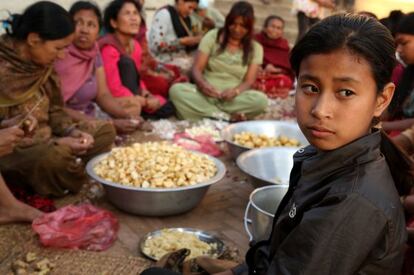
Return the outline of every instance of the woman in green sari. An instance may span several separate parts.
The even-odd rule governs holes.
[[[254,20],[253,6],[246,2],[237,2],[233,6],[226,20],[225,26],[221,30],[214,29],[207,33],[201,41],[192,71],[195,84],[176,84],[170,88],[170,97],[176,108],[179,119],[198,120],[204,118],[215,118],[227,120],[239,120],[250,119],[265,111],[267,104],[267,96],[261,92],[249,89],[255,80],[258,69],[262,62],[263,56],[263,49],[258,43],[252,40]]]
[[[30,5],[22,15],[16,15],[8,22],[10,26],[7,34],[0,37],[0,128],[7,128],[14,125],[21,126],[27,123],[26,118],[32,115],[37,122],[37,127],[32,131],[26,132],[26,137],[19,142],[12,153],[5,156],[0,157],[0,170],[5,178],[10,183],[25,183],[31,185],[36,192],[42,195],[50,195],[61,196],[70,191],[77,192],[83,184],[88,180],[82,164],[94,156],[110,149],[115,136],[115,131],[112,125],[106,122],[97,122],[93,125],[85,123],[76,123],[63,111],[63,102],[60,91],[59,82],[53,69],[53,62],[58,58],[63,58],[65,54],[65,48],[71,43],[74,27],[70,15],[60,6],[51,2],[43,1]]]

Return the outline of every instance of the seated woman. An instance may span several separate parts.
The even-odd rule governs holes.
[[[149,34],[149,42],[150,50],[157,60],[163,63],[177,65],[184,73],[188,73],[193,62],[193,54],[201,40],[201,35],[193,35],[192,25],[190,17],[193,11],[197,8],[198,0],[175,0],[175,5],[173,6],[169,5],[158,10],[155,14],[153,18]]]
[[[173,105],[160,95],[152,95],[147,89],[141,78],[140,74],[141,56],[142,50],[135,38],[139,31],[141,19],[139,13],[139,7],[135,0],[115,0],[110,2],[105,10],[104,17],[104,26],[108,33],[98,41],[101,52],[108,86],[112,94],[120,104],[130,112],[139,113],[142,107],[144,117],[159,118],[163,118],[168,117],[174,114]]]
[[[38,122],[38,127],[31,133],[31,137],[23,140],[17,144],[12,154],[0,157],[0,170],[7,181],[13,183],[25,183],[31,185],[36,192],[42,195],[64,196],[68,191],[77,192],[88,180],[81,161],[86,162],[94,156],[110,149],[115,137],[115,131],[111,123],[103,122],[92,125],[85,123],[76,124],[73,120],[63,109],[63,104],[57,76],[53,70],[53,63],[56,59],[64,57],[66,47],[71,44],[74,28],[70,14],[58,5],[51,2],[43,1],[34,4],[27,8],[23,15],[14,15],[8,24],[12,25],[6,34],[0,37],[0,128],[5,128],[26,123],[26,116],[33,115]]]
[[[170,88],[173,83],[182,82],[186,82],[189,80],[185,75],[181,74],[180,69],[176,66],[169,64],[163,64],[157,61],[152,55],[149,50],[148,46],[148,42],[146,36],[147,30],[146,23],[144,19],[142,8],[143,8],[139,1],[137,1],[140,9],[141,18],[142,18],[139,32],[135,38],[138,42],[142,48],[141,63],[140,73],[142,80],[147,88],[152,94],[156,95],[160,95],[166,98],[168,97],[168,92]]]
[[[395,94],[387,113],[382,124],[383,128],[388,132],[395,131],[403,131],[414,125],[414,52],[413,48],[414,42],[414,13],[409,13],[402,18],[399,25],[396,30],[396,34],[395,38],[397,45],[397,51],[400,57],[407,66],[404,70],[401,78],[397,86]]]
[[[86,1],[79,1],[74,3],[69,11],[75,23],[75,34],[73,42],[68,48],[67,54],[64,59],[58,60],[55,64],[55,69],[59,76],[63,98],[66,106],[65,111],[76,120],[92,120],[95,116],[95,108],[94,101],[104,111],[112,117],[113,124],[119,133],[129,133],[135,131],[139,125],[139,113],[130,113],[114,100],[107,87],[106,82],[105,73],[101,56],[96,41],[98,37],[101,25],[101,14],[99,8],[90,2]]]
[[[198,34],[198,33],[203,35],[210,30],[214,28],[223,28],[225,21],[225,17],[218,10],[211,6],[210,0],[200,0],[197,8],[190,16],[193,29],[194,33]]]
[[[262,32],[256,35],[255,38],[263,47],[264,51],[264,56],[262,68],[254,85],[254,87],[266,93],[271,98],[275,98],[279,97],[283,98],[287,97],[289,92],[292,88],[294,79],[294,75],[289,62],[289,50],[290,52],[288,41],[283,37],[284,21],[280,16],[271,15],[265,20]]]
[[[263,49],[258,43],[252,40],[254,16],[253,7],[248,2],[237,2],[232,8],[226,19],[226,25],[220,30],[214,29],[207,33],[201,41],[192,71],[193,77],[196,84],[174,84],[170,91],[170,97],[176,107],[177,113],[180,119],[197,120],[204,118],[218,118],[228,120],[238,120],[249,119],[265,111],[267,104],[267,97],[261,92],[249,89],[256,79],[257,72],[263,58]]]
[[[30,222],[42,214],[42,212],[35,208],[17,200],[10,191],[7,186],[3,178],[0,173],[0,224],[4,224],[8,223],[25,221],[23,222]],[[10,128],[0,129],[0,157],[12,153],[16,144],[23,139],[25,134],[23,130],[18,127],[8,127]],[[31,127],[34,129],[34,123]]]

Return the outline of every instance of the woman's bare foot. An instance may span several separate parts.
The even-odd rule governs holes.
[[[18,222],[32,222],[36,218],[44,213],[33,207],[16,200],[13,202],[8,204],[0,204],[0,224],[4,224]]]
[[[242,113],[235,113],[231,115],[231,119],[229,119],[233,122],[235,122],[246,121],[247,119],[246,115]]]

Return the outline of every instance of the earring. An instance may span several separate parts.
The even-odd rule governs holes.
[[[375,128],[381,129],[382,127],[382,122],[380,118],[381,117],[373,117],[371,124],[372,127]]]

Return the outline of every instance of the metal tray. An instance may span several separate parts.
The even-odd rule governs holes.
[[[155,261],[160,260],[153,256],[145,253],[144,250],[144,245],[146,241],[157,236],[161,235],[161,232],[166,230],[171,231],[175,231],[193,234],[197,236],[199,240],[203,241],[209,244],[216,244],[217,249],[213,250],[208,256],[216,257],[217,258],[223,255],[225,250],[225,246],[223,242],[218,238],[204,231],[192,228],[166,228],[154,231],[147,234],[140,240],[139,247],[141,253],[147,257]]]

